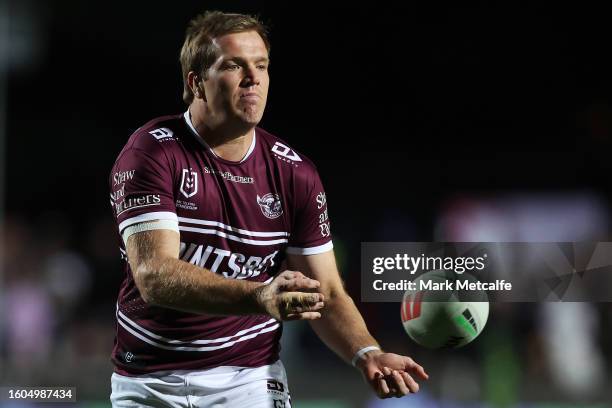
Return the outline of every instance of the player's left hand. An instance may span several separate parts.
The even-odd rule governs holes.
[[[426,380],[429,376],[422,367],[409,357],[391,353],[379,352],[367,355],[357,363],[357,367],[360,368],[366,380],[380,398],[401,397],[411,393],[415,393],[419,391],[419,386],[415,379]]]

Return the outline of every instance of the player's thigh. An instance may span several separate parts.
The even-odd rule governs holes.
[[[258,381],[244,386],[239,395],[236,406],[247,406],[257,408],[290,408],[290,395],[286,379],[278,378]]]
[[[179,378],[156,379],[152,378],[145,379],[122,376],[113,373],[111,380],[111,388],[112,390],[110,398],[112,407],[121,408],[143,407],[148,408],[182,408],[187,407],[187,398],[184,394],[184,382]]]
[[[212,394],[201,396],[190,395],[189,399],[192,407],[197,408],[242,408],[246,407],[253,408],[291,408],[290,397],[286,383],[274,379],[258,380],[249,383],[243,384]]]
[[[213,388],[209,378],[196,378],[190,377],[190,384],[195,387],[196,392],[202,392],[199,396],[195,393],[190,395],[190,401],[193,407],[202,408],[222,407],[227,408],[241,408],[245,407],[262,408],[291,408],[286,372],[280,360],[270,365],[241,370],[227,382],[214,384]]]
[[[268,366],[259,368],[258,376],[264,371],[266,378],[260,377],[243,385],[239,391],[235,394],[238,396],[235,407],[246,406],[257,408],[291,408],[290,396],[286,372],[284,366],[280,360]]]

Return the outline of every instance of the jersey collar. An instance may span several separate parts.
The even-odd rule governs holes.
[[[183,115],[185,121],[193,133],[198,139],[210,152],[215,158],[220,158],[198,133],[192,123],[190,113],[188,108],[187,111]],[[242,163],[248,159],[253,152],[255,148],[256,142],[256,133],[254,128],[253,133],[253,137],[252,142],[248,150],[245,155],[238,163]]]

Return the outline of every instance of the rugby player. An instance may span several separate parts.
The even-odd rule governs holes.
[[[156,118],[139,128],[128,140],[112,168],[110,177],[111,201],[117,225],[125,276],[118,295],[116,338],[112,356],[115,369],[111,382],[111,401],[114,407],[153,406],[200,407],[290,407],[290,399],[285,370],[278,356],[283,320],[308,320],[319,337],[344,360],[355,365],[381,399],[419,391],[416,380],[427,379],[426,371],[409,357],[383,352],[368,330],[355,305],[345,291],[335,262],[325,192],[314,164],[284,141],[257,126],[263,115],[269,87],[269,42],[264,24],[248,15],[207,12],[191,20],[180,55],[184,83],[183,98],[188,107],[184,113]]]

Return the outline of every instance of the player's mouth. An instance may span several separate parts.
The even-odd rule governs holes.
[[[259,95],[256,93],[246,93],[248,94],[243,94],[240,96],[240,100],[249,103],[257,103],[261,99]]]

